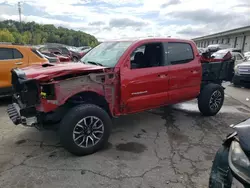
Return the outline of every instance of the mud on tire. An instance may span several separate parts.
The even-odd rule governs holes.
[[[221,108],[223,104],[224,100],[224,90],[221,85],[215,84],[208,84],[202,89],[198,98],[198,106],[201,113],[206,116],[212,116],[217,114]]]
[[[75,155],[80,156],[91,154],[103,148],[108,142],[111,130],[112,122],[107,112],[98,106],[91,104],[83,104],[74,107],[71,109],[69,111],[63,119],[60,128],[59,132],[60,138],[61,143],[65,149],[66,149],[71,153]]]

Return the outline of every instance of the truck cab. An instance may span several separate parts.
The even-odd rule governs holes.
[[[60,126],[59,131],[62,145],[70,152],[77,155],[84,155],[94,153],[103,147],[108,141],[112,124],[111,118],[171,104],[173,104],[198,98],[198,106],[202,114],[208,116],[217,114],[223,105],[224,97],[224,92],[221,82],[228,79],[226,72],[232,71],[228,65],[233,64],[235,61],[222,59],[216,62],[202,62],[194,41],[169,38],[151,38],[128,41],[113,41],[103,42],[86,54],[79,63],[52,64],[38,65],[26,68],[12,70],[12,84],[15,92],[13,96],[13,103],[9,105],[7,110],[12,121],[16,125],[21,124],[28,126],[35,126],[43,129],[52,123],[58,123]]]

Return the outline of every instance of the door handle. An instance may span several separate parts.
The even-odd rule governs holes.
[[[21,63],[23,62],[17,62],[14,64],[19,65],[23,64]]]
[[[167,74],[159,74],[158,77],[163,78],[167,77]]]
[[[195,70],[191,70],[191,73],[196,74],[200,71]]]

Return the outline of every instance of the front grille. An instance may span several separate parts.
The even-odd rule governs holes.
[[[238,71],[240,75],[250,75],[250,65],[242,65],[238,67]]]

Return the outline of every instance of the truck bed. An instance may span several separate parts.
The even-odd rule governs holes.
[[[235,61],[234,59],[230,59],[230,60],[221,61],[213,62],[202,62],[202,80],[203,82],[207,82],[222,83],[222,81],[231,81],[233,77],[234,73],[234,65]]]

